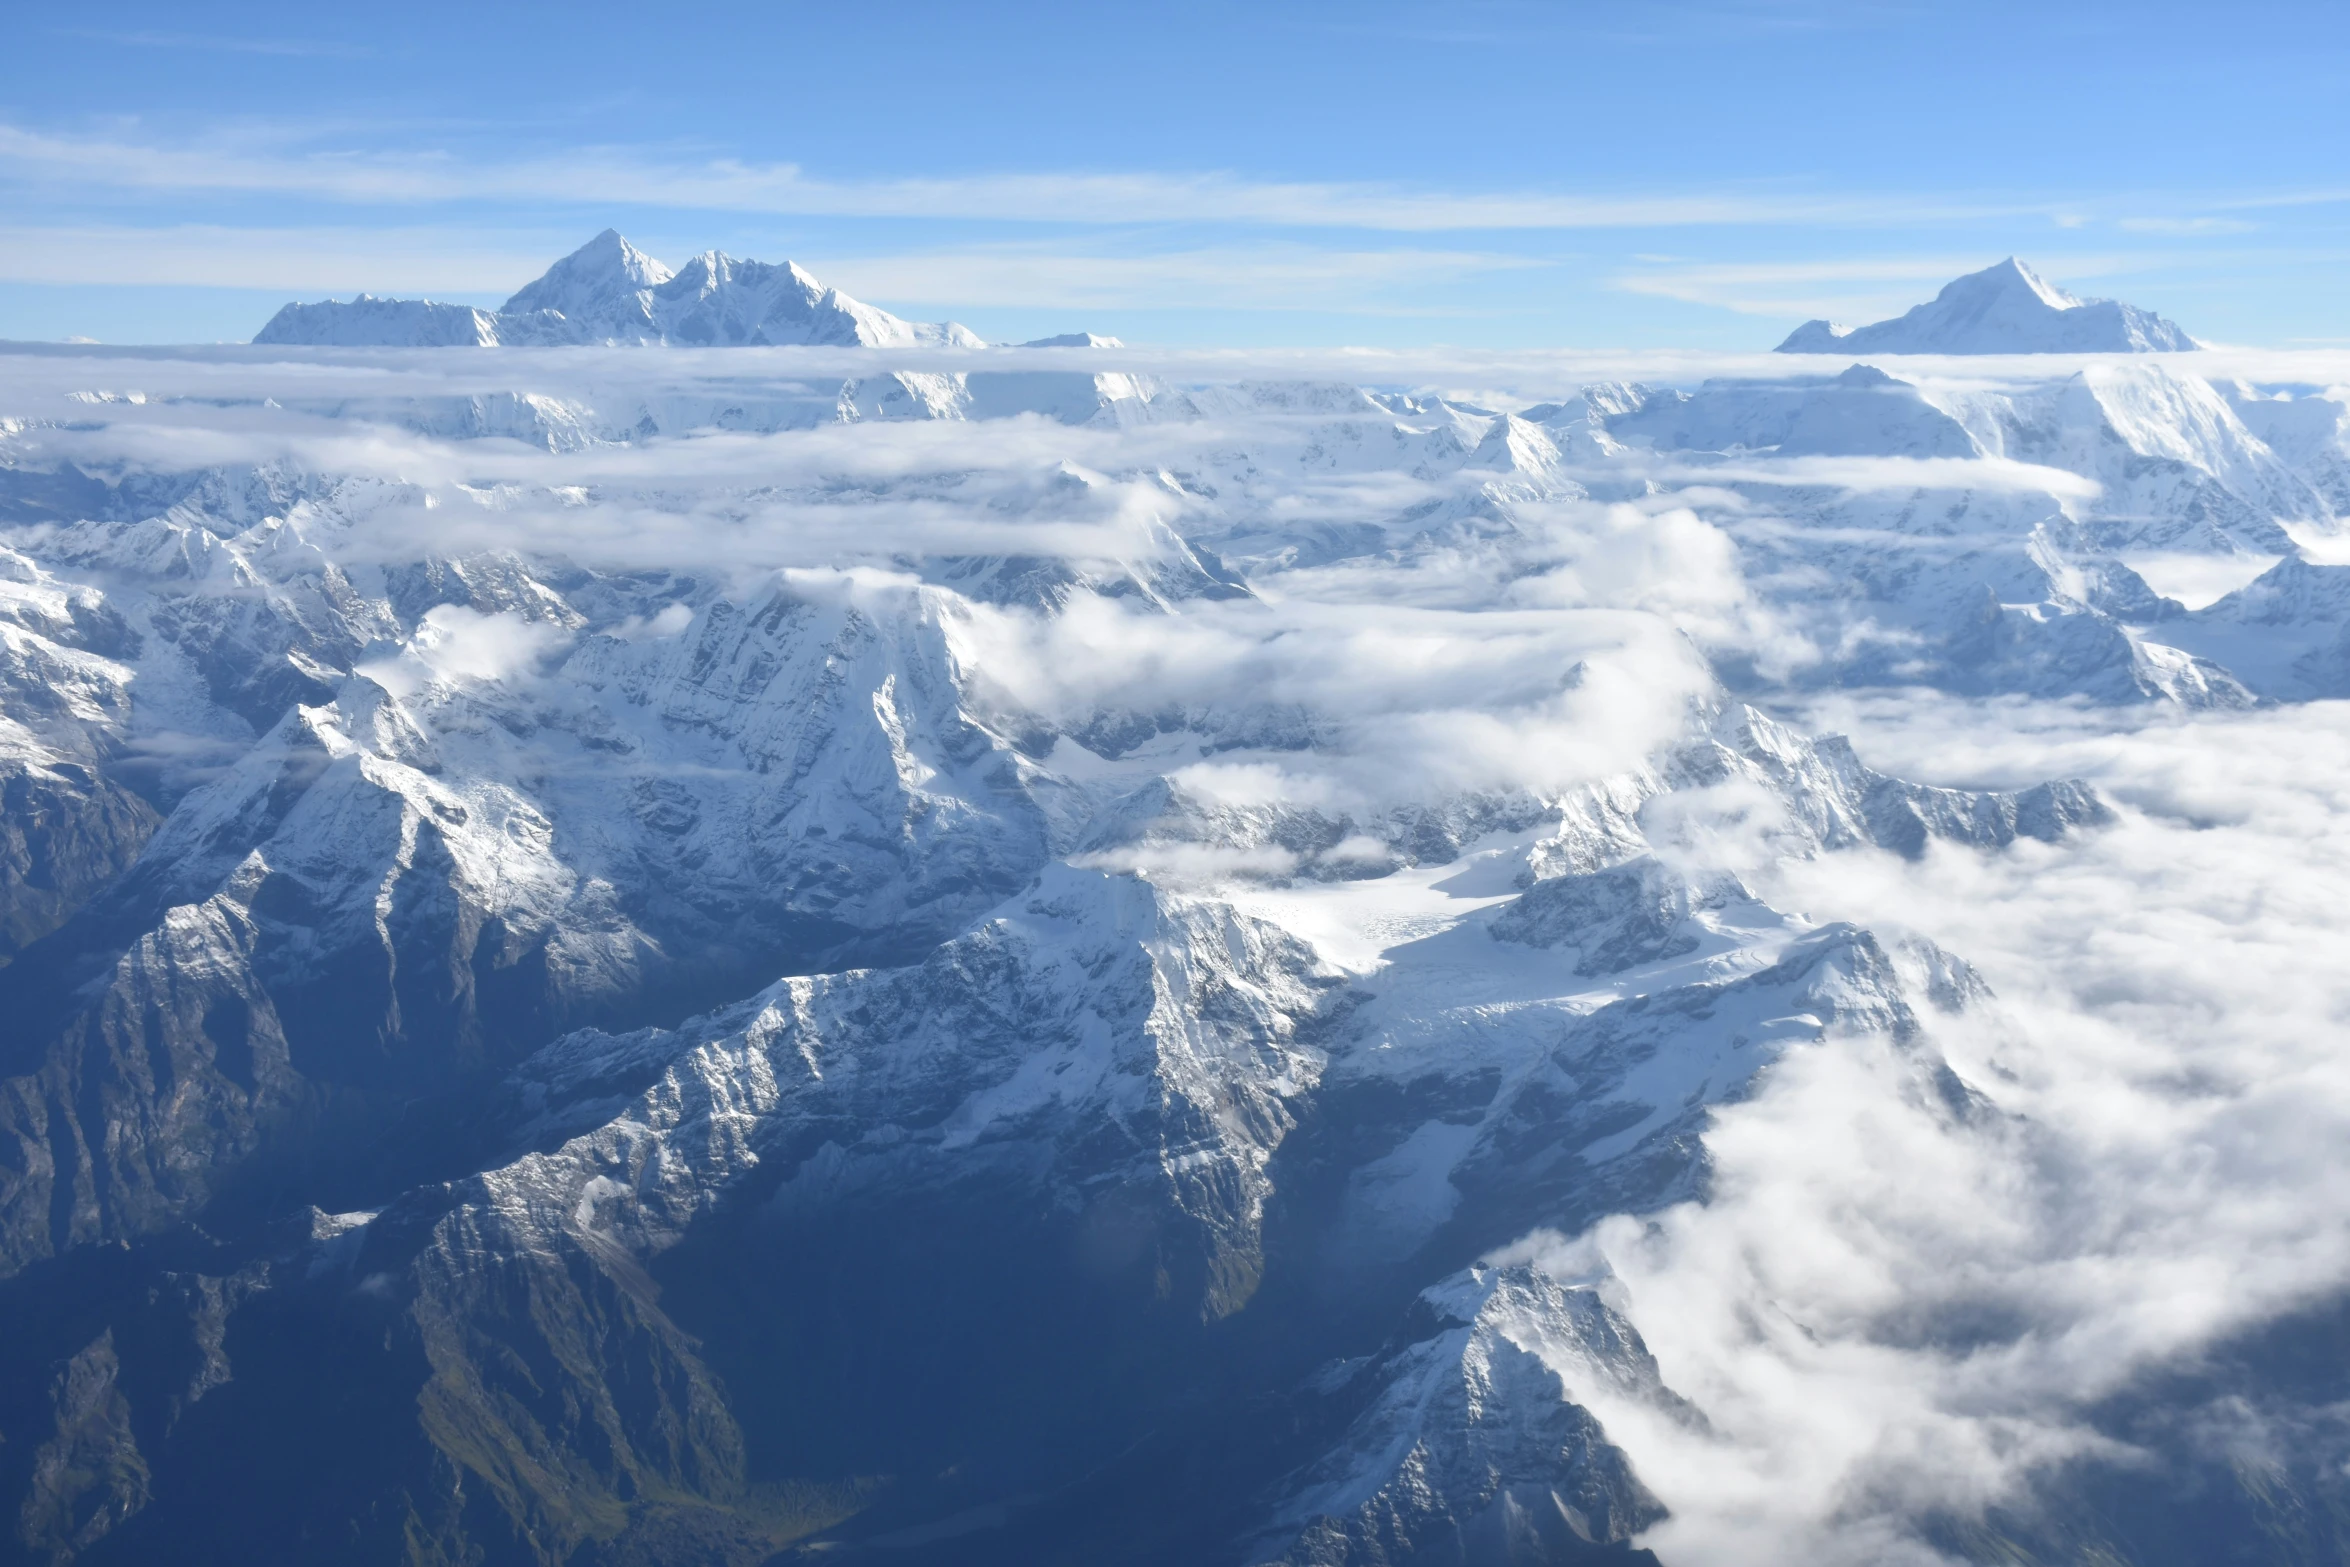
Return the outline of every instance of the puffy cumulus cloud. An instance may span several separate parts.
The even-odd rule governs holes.
[[[2350,1286],[2350,1214],[2339,1201],[2340,1150],[2350,1143],[2350,1064],[2338,1046],[2350,1014],[2350,831],[2350,704],[2151,722],[2066,705],[1840,698],[1814,717],[1845,719],[1872,763],[1941,782],[2010,782],[2071,772],[2094,779],[2120,807],[2116,824],[2052,845],[2024,841],[1997,855],[1941,848],[1915,864],[1873,854],[1788,862],[1750,846],[1745,871],[1779,905],[1924,936],[1972,961],[1998,994],[1997,1008],[1937,1028],[1929,1042],[1989,1104],[1962,1116],[1922,1078],[1920,1051],[1883,1040],[1839,1040],[1792,1052],[1751,1101],[1720,1113],[1706,1139],[1717,1171],[1710,1202],[1528,1242],[1520,1251],[1569,1276],[1601,1279],[1641,1327],[1672,1385],[1705,1414],[1703,1426],[1582,1389],[1674,1514],[1648,1541],[1668,1560],[1692,1564],[1925,1562],[1939,1559],[1918,1537],[1917,1519],[2018,1499],[2034,1475],[2083,1454],[2129,1461],[2083,1412],[2155,1368]],[[1722,840],[1748,832],[1729,803]]]
[[[1528,606],[1613,607],[1639,610],[1667,621],[1710,652],[1743,655],[1768,677],[1778,679],[1817,658],[1817,650],[1777,608],[1757,595],[1732,536],[1685,505],[1661,503],[1646,505],[1564,504],[1530,510],[1542,547],[1527,554],[1506,593],[1511,602]]]
[[[1148,612],[1125,600],[1079,597],[1056,615],[961,604],[954,615],[958,651],[984,698],[1070,726],[1102,713],[1211,715],[1239,726],[1223,743],[1244,749],[1178,775],[1205,796],[1226,803],[1372,809],[1462,789],[1556,788],[1627,769],[1681,731],[1713,680],[1705,660],[1679,631],[1655,614],[1619,609],[1547,610],[1340,603],[1301,598],[1194,603],[1171,615]],[[1282,735],[1278,750],[1251,749],[1252,714]]]
[[[546,659],[571,643],[571,634],[561,627],[514,613],[484,614],[467,606],[444,604],[429,609],[397,657],[364,663],[359,669],[396,696],[404,696],[428,684],[461,681],[517,683],[530,679]]]

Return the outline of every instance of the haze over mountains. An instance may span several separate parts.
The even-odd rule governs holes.
[[[868,308],[791,269],[707,255],[675,273],[607,231],[491,313],[407,300],[288,306],[251,348],[0,352],[0,1551],[23,1562],[1194,1564],[1300,1567],[2079,1561],[2304,1563],[2350,1550],[2350,1221],[2336,1201],[2350,1102],[2337,1057],[2350,937],[2350,363],[2267,377],[2192,346],[2156,317],[2072,301],[2009,262],[1811,360],[1583,378],[1554,358],[1476,365],[1384,359],[1375,385],[1068,334],[1045,370]],[[2044,354],[1958,368],[1894,354]]]

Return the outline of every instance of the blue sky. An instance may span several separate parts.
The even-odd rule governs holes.
[[[392,8],[175,4],[15,14],[0,62],[0,337],[180,341],[246,338],[284,299],[375,292],[493,303],[606,224],[674,263],[704,248],[803,264],[848,292],[918,318],[954,317],[995,338],[1086,328],[1159,343],[1765,347],[1809,315],[1868,321],[1926,297],[1946,278],[2014,252],[2070,288],[2148,305],[2210,340],[2281,347],[2350,342],[2350,6],[2247,0],[2221,5],[1702,0],[1675,3],[1029,4],[506,7],[429,1]]]

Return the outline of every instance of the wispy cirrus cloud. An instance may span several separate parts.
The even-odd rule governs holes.
[[[800,166],[635,146],[584,147],[559,154],[477,160],[433,150],[351,151],[307,147],[291,133],[250,133],[177,142],[128,136],[67,134],[0,124],[0,176],[25,181],[73,181],[110,190],[265,194],[364,204],[518,201],[809,216],[1074,223],[1218,222],[1293,228],[1351,228],[1389,231],[1614,229],[1659,227],[1922,222],[2038,213],[2034,203],[1925,201],[1784,188],[1666,193],[1463,192],[1359,182],[1266,181],[1228,172],[1055,171],[846,180],[812,174]]]
[[[149,30],[58,29],[50,29],[52,36],[135,48],[313,58],[364,58],[376,52],[368,46],[343,41],[276,37],[255,37]]]
[[[1234,244],[1146,254],[1103,254],[1100,248],[992,247],[939,252],[821,259],[811,263],[825,277],[837,276],[881,298],[942,306],[1322,310],[1337,308],[1371,310],[1412,291],[1411,313],[1423,316],[1458,312],[1424,292],[1443,284],[1494,273],[1540,269],[1553,264],[1543,257],[1464,249],[1330,249],[1294,244]]]
[[[444,228],[237,227],[213,223],[154,227],[86,225],[0,225],[0,282],[29,283],[230,287],[333,292],[504,293],[543,270],[549,260],[577,244],[576,233],[490,236]]]
[[[2205,216],[2191,217],[2134,217],[2118,219],[2115,226],[2124,232],[2182,236],[2226,235],[2251,232],[2259,226],[2244,220]]]
[[[1096,237],[1055,244],[1022,244],[861,255],[814,252],[790,256],[856,296],[945,308],[1387,309],[1410,299],[1416,316],[1449,313],[1427,293],[1449,282],[1548,266],[1542,257],[1454,248],[1332,249],[1288,243],[1238,243],[1153,252],[1119,250]],[[198,224],[152,227],[0,225],[0,283],[223,287],[328,294],[506,295],[584,238],[577,230],[483,232],[451,227],[240,227]]]

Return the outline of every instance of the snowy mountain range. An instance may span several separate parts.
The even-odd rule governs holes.
[[[287,305],[254,337],[257,344],[354,347],[625,345],[734,346],[982,346],[980,339],[958,324],[911,323],[826,287],[798,267],[739,260],[711,250],[672,270],[608,228],[508,299],[497,312],[420,300],[382,300],[363,294],[353,301]]]
[[[1933,299],[1896,318],[1853,329],[1818,319],[1804,323],[1779,345],[1779,352],[1817,354],[2145,353],[2192,350],[2200,346],[2172,322],[2119,301],[2078,298],[2050,284],[2013,257],[1953,281]]]
[[[607,231],[492,314],[412,301],[286,307],[254,349],[0,354],[0,1554],[30,1562],[1137,1563],[1370,1567],[1729,1561],[2311,1561],[2344,1546],[2342,1397],[2324,1347],[2350,1290],[2318,1238],[2336,1170],[2326,1030],[2335,965],[2222,946],[2273,904],[2304,948],[2330,939],[2331,752],[2300,768],[2291,807],[2247,809],[2219,781],[2263,737],[2321,735],[2350,684],[2350,395],[2328,384],[2204,379],[2191,360],[2055,360],[2021,378],[1847,364],[1654,381],[1565,379],[1551,360],[1478,397],[1137,359],[1085,333],[1049,369],[829,355],[736,371],[643,344],[959,345],[779,269],[710,254],[673,273]],[[1945,289],[1933,347],[2041,330],[1985,293],[2088,313],[2011,265]],[[2244,965],[2288,1026],[2260,1057],[2201,985]],[[2189,1248],[2250,1212],[2305,1215],[2232,1273]],[[2258,1153],[2205,1154],[2238,1106]],[[2210,865],[2207,909],[2158,906]]]

